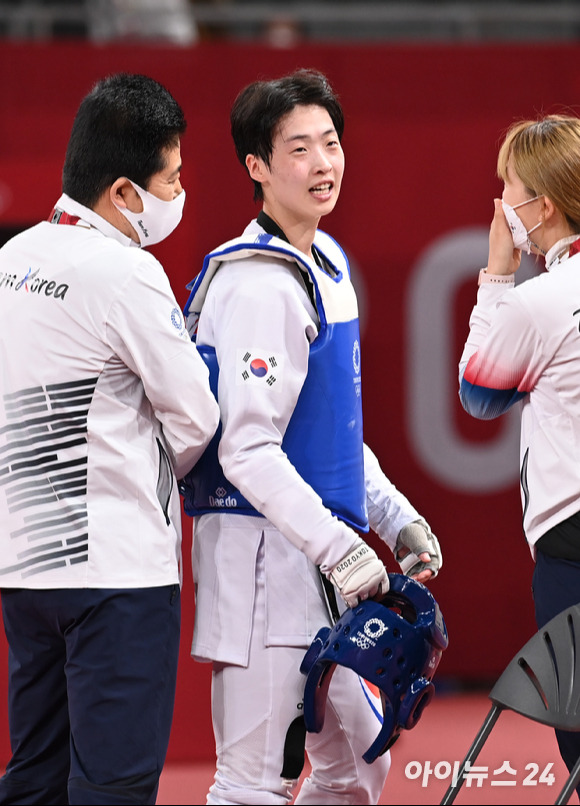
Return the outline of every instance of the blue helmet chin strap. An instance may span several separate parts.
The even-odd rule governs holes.
[[[367,600],[344,613],[333,628],[323,627],[316,636],[301,663],[301,672],[306,675],[304,698],[304,719],[308,732],[319,733],[323,728],[328,689],[337,664],[350,668],[362,678],[378,687],[383,705],[382,726],[377,737],[362,757],[367,763],[371,763],[393,745],[402,730],[414,728],[434,692],[432,679],[448,640],[446,626],[436,601],[424,585],[402,574],[389,574],[390,590],[380,601]]]

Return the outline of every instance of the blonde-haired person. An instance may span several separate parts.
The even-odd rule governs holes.
[[[580,602],[580,120],[575,117],[550,115],[538,120],[518,122],[510,128],[499,151],[497,171],[504,184],[502,199],[494,199],[495,211],[490,230],[488,266],[480,272],[477,302],[471,314],[469,335],[460,361],[460,396],[463,407],[477,419],[497,418],[515,404],[521,407],[520,472],[524,531],[535,561],[532,587],[538,628],[566,608]],[[515,287],[513,278],[520,265],[522,248],[544,258],[547,271]],[[580,755],[580,734],[556,731],[561,753],[570,770]]]

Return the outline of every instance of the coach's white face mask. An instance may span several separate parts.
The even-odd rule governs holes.
[[[539,227],[542,222],[537,224],[528,231],[526,230],[525,226],[515,211],[517,208],[536,200],[541,197],[537,196],[512,207],[502,200],[502,206],[505,217],[511,232],[514,245],[515,248],[524,249],[530,254],[531,243],[529,235]]]
[[[142,200],[143,206],[142,212],[136,213],[116,205],[119,210],[128,220],[135,230],[139,238],[141,247],[149,246],[160,242],[170,235],[179,223],[182,217],[185,200],[185,193],[183,189],[180,194],[171,201],[165,201],[148,192],[130,180],[131,184]]]

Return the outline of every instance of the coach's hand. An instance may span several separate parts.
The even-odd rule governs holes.
[[[354,607],[361,601],[379,594],[383,594],[389,591],[389,581],[386,569],[374,550],[361,539],[353,547],[350,551],[330,572],[329,577],[339,590],[343,599],[349,607]]]
[[[421,582],[425,582],[431,578],[436,577],[442,565],[442,556],[439,542],[426,522],[421,519],[408,524],[400,530],[396,543],[394,553],[403,573]]]

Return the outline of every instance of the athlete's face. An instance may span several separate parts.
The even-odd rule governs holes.
[[[260,159],[249,155],[247,163],[251,176],[261,182],[264,198],[264,211],[277,221],[283,230],[296,224],[315,222],[332,211],[338,198],[344,169],[344,155],[338,136],[328,112],[322,107],[315,105],[304,106],[298,105],[281,120],[273,138],[273,149],[269,167]]]

